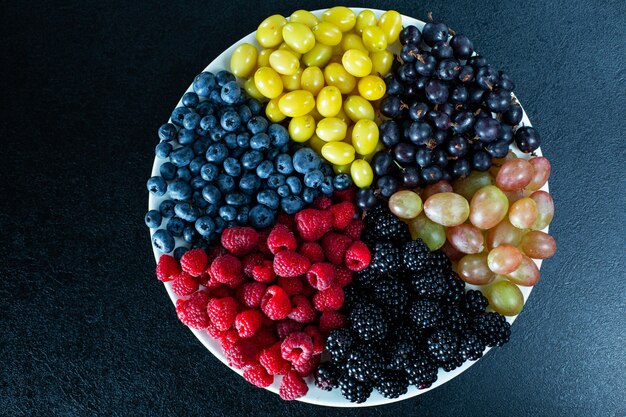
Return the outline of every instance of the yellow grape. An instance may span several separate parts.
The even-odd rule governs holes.
[[[352,121],[347,115],[342,106],[342,108],[336,117],[341,120],[348,125],[349,125],[353,122]]]
[[[343,142],[327,142],[322,148],[321,152],[325,159],[334,164],[339,165],[343,165],[351,163],[355,157],[355,153],[354,148],[350,145]]]
[[[428,197],[424,204],[424,211],[427,217],[434,222],[449,227],[456,226],[465,222],[469,216],[470,212],[470,208],[469,204],[465,198],[458,194],[450,192],[443,192]]]
[[[311,29],[315,37],[316,41],[325,45],[332,46],[338,45],[341,41],[342,37],[342,32],[337,26],[332,23],[328,22],[320,22]]]
[[[333,117],[337,115],[342,108],[342,95],[338,88],[334,86],[327,86],[322,88],[317,96],[316,101],[316,107],[318,111],[322,116],[327,117]]]
[[[336,175],[341,174],[350,174],[351,164],[346,164],[344,165],[333,165],[333,170]]]
[[[293,91],[302,89],[301,86],[301,78],[303,71],[301,67],[295,74],[289,75],[281,75],[281,81],[282,79],[284,89],[288,91]]]
[[[538,214],[538,210],[536,202],[531,197],[526,197],[518,200],[511,204],[509,210],[509,220],[512,225],[520,229],[528,229],[533,225],[537,218]]]
[[[305,10],[295,10],[289,18],[290,22],[302,23],[309,27],[309,28],[313,28],[319,21],[317,17],[309,11]]]
[[[302,57],[302,54],[292,49],[287,43],[283,42],[283,44],[282,42],[278,48],[280,50],[281,50],[289,52],[295,56],[299,59]]]
[[[325,67],[332,57],[332,47],[320,43],[316,43],[316,45],[307,53],[303,54],[302,59],[304,64],[308,67]]]
[[[276,50],[274,49],[263,49],[258,53],[257,60],[257,66],[258,68],[265,67],[269,67],[270,65],[269,60],[270,54]]]
[[[357,159],[350,165],[349,170],[353,181],[356,186],[360,188],[367,188],[372,184],[373,180],[373,171],[369,163],[362,159]]]
[[[420,196],[415,192],[408,190],[396,191],[389,199],[388,205],[391,212],[401,219],[409,220],[415,218],[422,212],[423,206]]]
[[[300,66],[299,59],[289,52],[284,50],[279,49],[271,53],[269,59],[270,64],[271,68],[281,75],[292,75],[297,72]]]
[[[524,304],[524,299],[521,290],[513,283],[506,280],[499,280],[484,289],[485,295],[488,299],[490,307],[499,314],[506,316],[514,316],[520,313]]]
[[[267,104],[265,110],[266,116],[272,123],[277,123],[285,119],[286,117],[280,110],[279,106],[279,102],[282,97],[283,96],[279,96],[270,100]]]
[[[254,77],[255,85],[259,92],[268,98],[272,99],[277,97],[283,92],[283,85],[282,80],[279,74],[269,67],[260,67],[255,73]]]
[[[315,98],[309,91],[303,90],[296,90],[283,95],[278,104],[279,105],[280,112],[289,117],[299,117],[308,114],[315,106]]]
[[[358,91],[361,96],[370,101],[374,101],[379,99],[383,97],[386,91],[386,85],[384,81],[379,77],[375,75],[367,75],[359,80],[358,85]]]
[[[378,25],[383,31],[385,35],[386,39],[389,44],[396,42],[402,29],[402,16],[397,11],[393,10],[389,10],[382,15],[378,23]]]
[[[292,140],[296,142],[305,142],[311,138],[315,132],[316,124],[314,118],[309,114],[306,115],[292,118],[289,124],[288,128],[289,134]]]
[[[516,270],[521,265],[523,254],[514,246],[507,244],[503,244],[491,250],[488,255],[487,260],[490,270],[497,274],[509,274]]]
[[[285,24],[287,24],[287,19],[281,15],[275,14],[263,20],[257,29],[256,34],[256,38],[260,45],[265,48],[272,48],[278,46],[283,40],[282,29]]]
[[[346,137],[342,141],[353,146],[352,139],[352,134],[354,127],[354,125],[348,123],[348,126],[346,132]]]
[[[379,140],[379,132],[378,125],[373,121],[366,119],[362,119],[357,121],[353,128],[351,136],[353,145],[357,153],[361,155],[367,155],[373,152],[378,144]]]
[[[315,38],[310,28],[302,23],[296,22],[294,23],[288,23],[283,26],[282,31],[283,38],[286,44],[295,51],[303,54],[311,50],[315,44]]]
[[[385,34],[381,28],[377,26],[371,26],[364,29],[362,36],[363,43],[368,50],[372,52],[382,51],[387,48],[387,40]]]
[[[520,249],[528,256],[535,259],[544,259],[552,257],[556,251],[556,243],[553,237],[546,233],[539,231],[531,231],[524,235],[521,242]]]
[[[317,110],[317,108],[315,108],[308,114],[311,115],[313,117],[316,122],[316,123],[323,119],[324,118]]]
[[[442,247],[446,241],[445,228],[438,224],[433,222],[425,216],[425,215],[422,211],[416,218],[409,220],[409,229],[413,240],[422,239],[432,252]]]
[[[359,35],[363,33],[364,29],[371,26],[375,26],[377,22],[377,18],[375,13],[370,10],[362,10],[357,17],[355,28],[356,31]]]
[[[315,134],[314,134],[308,142],[308,145],[318,153],[321,153],[322,148],[327,142],[321,139]]]
[[[323,12],[322,17],[322,21],[330,22],[337,26],[342,32],[346,32],[350,30],[355,26],[356,20],[356,16],[354,12],[350,9],[346,7],[342,6],[337,6],[329,9]]]
[[[346,135],[347,128],[347,124],[339,118],[332,117],[330,118],[325,118],[319,121],[316,128],[316,133],[318,137],[325,141],[329,142],[336,141],[340,141],[344,139]]]
[[[383,76],[390,72],[393,62],[393,55],[391,52],[384,50],[386,51],[382,51],[374,52],[370,53],[370,58],[372,62],[372,74]]]
[[[362,38],[358,35],[354,33],[348,33],[344,35],[341,44],[342,51],[346,51],[352,49],[356,49],[361,50],[367,52],[367,49],[363,43]]]
[[[244,78],[249,77],[253,72],[256,67],[257,63],[258,51],[254,46],[248,43],[243,43],[236,48],[231,57],[230,62],[230,68],[233,75]]]
[[[344,102],[343,108],[345,112],[352,121],[356,122],[362,119],[374,120],[375,116],[375,112],[371,103],[360,96],[356,95],[350,95]]]
[[[509,205],[507,197],[498,187],[490,185],[480,188],[474,195],[470,203],[470,222],[477,227],[485,230],[490,229],[495,226],[507,216]]]
[[[255,84],[253,76],[252,78],[247,79],[244,83],[244,88],[250,97],[260,100],[265,99],[265,96],[259,92]]]
[[[353,75],[349,74],[341,64],[336,63],[332,63],[327,65],[324,69],[324,77],[327,85],[331,85],[336,86],[340,90],[342,94],[347,94],[351,92],[356,85],[356,79]]]
[[[372,67],[372,63],[367,53],[363,51],[356,49],[350,49],[343,54],[342,59],[342,63],[347,72],[356,77],[363,77],[370,74]]]
[[[302,89],[309,91],[314,95],[317,95],[324,86],[325,81],[324,79],[324,75],[321,69],[317,67],[309,67],[304,69],[301,77],[301,85]]]
[[[462,280],[470,284],[477,285],[487,285],[495,279],[495,275],[489,268],[487,261],[487,253],[480,253],[478,254],[467,254],[460,259],[457,266],[457,271]]]

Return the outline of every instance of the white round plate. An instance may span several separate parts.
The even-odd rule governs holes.
[[[306,395],[298,400],[307,403],[335,407],[366,407],[392,403],[408,399],[422,394],[438,387],[459,375],[478,361],[468,361],[458,368],[450,372],[445,372],[440,368],[437,381],[430,388],[419,390],[411,385],[407,393],[396,399],[387,399],[374,390],[369,398],[365,403],[359,404],[351,403],[343,397],[338,389],[329,392],[316,388],[311,377],[307,378],[309,385],[309,390]],[[215,73],[221,70],[230,70],[230,56],[241,43],[249,43],[255,45],[258,49],[262,49],[258,43],[253,32],[241,39],[226,50],[215,59],[203,70]],[[190,329],[193,333],[212,354],[228,367],[228,362],[218,342],[209,336],[206,331]],[[161,201],[167,198],[167,195],[159,197],[149,194],[149,210],[157,210]],[[414,25],[421,30],[425,23],[414,18],[403,15],[403,26]],[[167,161],[155,158],[151,175],[156,176],[160,175],[159,170],[160,165]],[[165,283],[166,290],[175,306],[177,297],[171,289],[171,283]],[[278,394],[280,378],[276,378],[274,383],[265,389]],[[532,287],[520,287],[526,301],[532,290]],[[525,126],[531,126],[530,122],[525,112],[521,124]],[[518,156],[529,159],[530,155],[521,153],[515,148],[515,152]],[[153,247],[154,256],[157,263],[161,253]],[[381,10],[370,9],[379,17],[385,12]],[[319,17],[326,9],[311,12]],[[352,8],[357,15],[365,8]],[[176,238],[177,246],[185,245],[183,241]],[[506,318],[512,324],[518,316]],[[536,266],[541,267],[541,260],[535,260]],[[241,375],[243,371],[232,368],[231,369]],[[548,192],[548,183],[541,189]],[[194,91],[191,84],[186,92]],[[534,154],[541,155],[541,151],[539,148]],[[151,236],[157,229],[150,229]],[[182,106],[182,102],[178,101],[177,107]],[[166,226],[165,218],[161,228]],[[467,285],[467,289],[475,286]],[[485,354],[491,349],[487,347]],[[516,343],[515,339],[510,343]]]

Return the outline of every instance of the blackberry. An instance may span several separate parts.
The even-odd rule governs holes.
[[[465,360],[461,358],[458,353],[453,357],[452,357],[450,361],[441,363],[440,365],[444,371],[449,372],[461,366],[465,361]]]
[[[486,346],[485,343],[479,335],[473,331],[469,330],[461,334],[461,340],[458,353],[463,360],[476,360],[482,357],[484,350]]]
[[[408,381],[406,372],[402,371],[385,370],[376,382],[376,388],[384,397],[392,399],[397,398],[407,392],[408,388]]]
[[[443,317],[443,313],[441,307],[437,301],[431,300],[416,300],[411,305],[409,313],[409,316],[411,320],[418,329],[427,329],[436,327],[441,324]]]
[[[462,310],[455,306],[447,306],[443,308],[443,326],[453,331],[462,332],[467,330],[469,326],[469,322],[468,317]]]
[[[456,305],[461,299],[464,293],[465,286],[465,282],[461,280],[457,273],[452,271],[447,274],[446,285],[447,283],[447,290],[444,295],[442,299],[443,303],[450,305]]]
[[[380,204],[367,211],[364,220],[365,230],[362,239],[366,244],[371,245],[378,242],[393,242],[398,243],[407,242],[411,240],[410,234],[407,225],[390,212],[386,204]]]
[[[345,370],[348,375],[362,382],[365,382],[369,380],[374,381],[379,378],[383,370],[383,361],[381,361],[382,352],[372,344],[365,344],[360,345],[349,353],[345,366]]]
[[[368,268],[381,273],[387,273],[399,270],[401,268],[400,251],[398,247],[391,243],[377,243],[373,245],[372,258]]]
[[[440,271],[434,270],[424,270],[426,271],[419,272],[413,275],[410,280],[412,291],[413,289],[414,294],[420,297],[438,300],[445,296],[448,289],[445,276]]]
[[[330,362],[326,362],[319,365],[316,369],[314,373],[314,377],[315,383],[317,387],[323,390],[330,391],[334,388],[337,388],[339,383],[340,371],[337,366]]]
[[[399,317],[404,315],[408,301],[408,293],[403,283],[396,278],[389,277],[381,281],[373,290],[373,298],[386,312],[390,317]]]
[[[478,316],[473,320],[472,327],[487,346],[491,347],[503,345],[509,341],[511,332],[510,329],[510,324],[507,322],[505,317],[495,312],[491,312]]]
[[[429,336],[427,340],[427,347],[430,354],[440,363],[447,363],[452,361],[457,353],[459,343],[458,336],[453,331],[445,329],[438,329]]]
[[[375,287],[381,279],[385,276],[378,271],[370,267],[369,267],[357,273],[354,277],[354,281],[359,287],[367,289]]]
[[[390,348],[388,355],[387,366],[389,369],[402,370],[408,366],[409,359],[414,355],[418,348],[417,341],[407,340],[396,340]]]
[[[429,263],[429,257],[430,253],[428,248],[424,242],[420,239],[419,239],[405,243],[401,249],[404,268],[408,270],[418,272],[424,270]]]
[[[354,306],[357,302],[365,298],[367,296],[361,292],[354,284],[348,284],[344,289],[344,302],[342,308],[343,312],[349,312]]]
[[[363,303],[354,307],[348,318],[348,320],[352,329],[360,338],[366,341],[379,341],[384,339],[388,331],[389,327],[388,319],[381,308],[373,304]]]
[[[430,262],[431,268],[440,271],[445,274],[449,274],[452,270],[451,268],[451,264],[450,260],[446,254],[440,250],[436,250],[430,254]]]
[[[359,381],[354,378],[344,374],[340,380],[339,384],[342,394],[345,398],[351,402],[358,403],[362,403],[366,401],[369,397],[373,389],[372,385],[368,382],[363,382]]]
[[[344,361],[349,351],[354,343],[354,337],[348,329],[342,328],[330,332],[327,338],[325,346],[331,357],[331,361],[336,364],[338,364]]]
[[[484,313],[488,305],[488,301],[486,297],[480,291],[476,290],[469,290],[463,296],[460,303],[460,307],[466,312],[472,315],[480,314]]]
[[[429,387],[437,380],[438,374],[438,365],[431,357],[424,352],[418,351],[409,359],[408,364],[405,370],[407,374],[409,383],[416,386],[420,389],[424,389]]]

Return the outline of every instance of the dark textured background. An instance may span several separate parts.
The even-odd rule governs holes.
[[[0,415],[212,415],[347,415],[347,411],[283,402],[274,394],[252,387],[212,357],[178,319],[164,289],[153,276],[154,260],[142,218],[148,204],[145,183],[151,168],[157,128],[166,118],[191,81],[219,52],[255,28],[263,18],[273,13],[289,14],[295,8],[261,1],[180,2],[69,1],[1,2],[2,109],[0,142],[4,161],[0,168]],[[469,35],[481,53],[509,72],[517,83],[516,92],[544,139],[542,150],[552,160],[553,174],[549,182],[558,210],[551,229],[560,246],[556,257],[544,263],[542,278],[512,331],[512,341],[451,382],[420,397],[389,406],[355,411],[353,415],[488,416],[626,416],[626,271],[624,230],[626,225],[624,118],[626,114],[626,3],[622,1],[448,1],[394,1],[397,11],[424,19],[429,9],[452,27]],[[387,9],[392,2],[372,1],[353,4]],[[298,8],[317,9],[329,3],[301,1]]]

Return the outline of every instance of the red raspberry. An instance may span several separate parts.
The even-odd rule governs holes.
[[[355,200],[357,191],[356,187],[351,187],[345,190],[337,190],[333,193],[335,198],[340,200],[341,201],[349,201],[351,202]]]
[[[287,360],[293,364],[302,364],[309,360],[313,354],[313,343],[311,337],[303,332],[295,332],[286,336],[281,345],[281,354],[284,359]]]
[[[310,300],[306,297],[297,295],[292,298],[292,303],[295,307],[291,311],[288,316],[290,319],[300,323],[309,323],[315,320],[317,314]]]
[[[332,205],[332,201],[329,197],[325,196],[318,196],[313,202],[313,207],[320,210],[325,210],[327,209]]]
[[[283,277],[296,277],[306,273],[310,266],[310,261],[305,257],[293,251],[281,251],[274,256],[273,267],[276,274]]]
[[[229,349],[225,351],[226,356],[230,365],[240,369],[256,364],[256,356],[257,350],[254,344],[249,340],[243,339],[232,345]]]
[[[327,334],[331,331],[337,329],[345,327],[346,323],[346,319],[345,316],[337,311],[324,311],[321,315],[319,321],[319,329],[323,334]]]
[[[293,233],[286,226],[281,224],[276,224],[268,236],[267,243],[268,247],[272,253],[272,254],[276,254],[281,251],[286,250],[295,251],[297,247],[296,239]]]
[[[273,320],[280,320],[285,318],[291,311],[291,302],[288,296],[283,289],[278,286],[274,285],[268,288],[261,302],[261,309],[265,314],[268,317]]]
[[[174,280],[172,284],[172,289],[174,293],[180,297],[189,296],[199,289],[199,283],[197,279],[185,272],[181,272]]]
[[[252,278],[256,281],[266,283],[272,282],[276,277],[273,266],[272,262],[268,260],[264,260],[262,264],[257,266],[253,267],[252,272]]]
[[[342,288],[334,286],[322,291],[320,291],[314,295],[313,302],[315,309],[319,311],[338,310],[342,307],[344,300],[344,293]]]
[[[279,277],[277,283],[280,287],[284,289],[288,296],[293,296],[301,293],[303,288],[303,284],[300,278],[298,277],[289,278],[285,277]]]
[[[220,285],[213,288],[209,291],[209,293],[211,298],[220,298],[231,297],[232,293],[232,289],[222,284],[218,284]]]
[[[210,265],[205,272],[201,277],[204,277],[206,274],[206,278],[201,278],[205,280],[200,282],[200,283],[209,289],[217,287],[222,285],[223,284],[213,278],[211,274],[211,270]]]
[[[209,336],[216,340],[221,341],[225,336],[227,332],[219,330],[211,323],[210,322],[206,329]]]
[[[271,255],[271,252],[267,244],[267,239],[271,230],[269,229],[265,229],[258,232],[258,241],[257,250],[263,254],[266,255]]]
[[[288,335],[295,332],[300,332],[302,329],[302,324],[291,320],[285,320],[275,324],[276,329],[279,339],[282,340]]]
[[[334,233],[330,232],[325,235],[322,240],[322,247],[326,258],[332,263],[336,265],[343,264],[346,252],[352,242],[348,237],[342,234]]]
[[[261,312],[257,310],[248,310],[240,312],[236,317],[235,320],[235,327],[239,335],[243,338],[248,338],[254,336],[258,331],[261,327],[263,320],[263,316]]]
[[[163,282],[167,282],[171,281],[181,272],[181,268],[178,262],[172,257],[164,254],[159,259],[156,269],[156,274],[158,279]]]
[[[355,241],[351,245],[346,252],[345,257],[345,264],[347,267],[349,269],[356,272],[361,271],[369,266],[371,259],[371,254],[368,247],[361,241]]]
[[[296,214],[295,218],[298,231],[302,239],[308,241],[317,241],[331,229],[333,221],[332,220],[332,212],[307,208],[301,211]]]
[[[208,257],[204,249],[199,248],[190,250],[184,253],[180,261],[182,270],[195,277],[199,276],[204,273],[208,263]]]
[[[235,280],[242,275],[243,271],[241,262],[235,256],[228,254],[217,257],[211,264],[211,276],[217,281],[223,283],[228,283]]]
[[[241,227],[238,226],[226,229],[222,232],[221,239],[222,244],[232,255],[241,256],[249,253],[258,246],[259,237],[258,233],[251,227]]]
[[[283,378],[279,389],[279,393],[280,397],[284,400],[294,400],[303,396],[308,392],[308,387],[305,381],[299,376],[297,372],[292,370],[287,373]]]
[[[302,377],[306,377],[312,374],[315,369],[320,361],[320,355],[314,355],[308,361],[303,363],[304,364],[293,365],[293,369]]]
[[[209,295],[203,291],[198,291],[192,295],[189,299],[185,300],[181,299],[177,300],[176,305],[176,309],[179,320],[184,324],[192,328],[200,330],[205,329],[209,323],[209,318],[207,312],[207,304],[209,300]]]
[[[335,266],[329,263],[322,262],[313,264],[307,273],[306,276],[309,283],[312,287],[318,290],[323,290],[329,288],[333,283],[335,279],[336,275],[336,270]]]
[[[313,355],[319,355],[324,351],[325,347],[325,339],[322,335],[318,327],[312,325],[308,325],[310,326],[305,327],[303,331],[309,336],[311,337],[313,344]]]
[[[230,288],[235,289],[237,288],[247,281],[246,277],[242,274],[238,275],[232,280],[225,284]]]
[[[343,231],[344,234],[353,240],[359,240],[363,231],[365,227],[363,221],[359,219],[353,219]]]
[[[209,318],[218,330],[229,330],[234,323],[237,312],[237,308],[236,301],[231,297],[227,297],[223,298],[212,298],[208,303],[207,310]]]
[[[257,253],[252,253],[245,256],[242,261],[244,273],[247,277],[252,277],[252,270],[254,266],[261,265],[265,259],[264,255]]]
[[[225,353],[232,348],[232,346],[242,340],[237,331],[233,329],[222,332],[222,336],[220,340],[220,344],[222,349]]]
[[[272,384],[274,379],[272,375],[269,375],[265,369],[260,365],[254,365],[256,366],[251,366],[246,369],[243,374],[244,379],[249,382],[258,387],[263,388],[268,386]]]
[[[321,262],[325,260],[324,254],[322,248],[318,243],[314,242],[303,242],[298,252],[302,255],[309,259],[312,263],[315,262]]]
[[[272,345],[278,340],[273,330],[273,326],[271,327],[264,327],[259,330],[252,339],[255,344],[261,348],[264,348]]]
[[[312,287],[308,282],[309,281],[304,281],[303,284],[302,294],[300,294],[305,296],[311,300],[313,296],[317,291],[317,290]]]
[[[247,307],[253,308],[257,308],[261,306],[261,301],[266,291],[267,287],[265,284],[257,282],[250,282],[242,284],[237,290],[237,300],[241,303]]]
[[[219,256],[221,256],[227,254],[228,252],[221,244],[217,244],[210,247],[208,251],[208,263],[212,262],[213,260]]]
[[[353,219],[356,213],[356,209],[352,203],[348,201],[346,201],[336,204],[330,207],[330,210],[333,216],[333,227],[337,229],[341,230],[347,227]]]
[[[287,361],[282,358],[281,351],[281,343],[277,343],[272,345],[261,350],[259,357],[259,361],[260,363],[270,375],[284,374],[288,372],[291,368],[291,364]]]
[[[343,288],[348,284],[352,283],[353,279],[353,272],[343,265],[338,265],[336,271],[336,275],[334,285]]]

